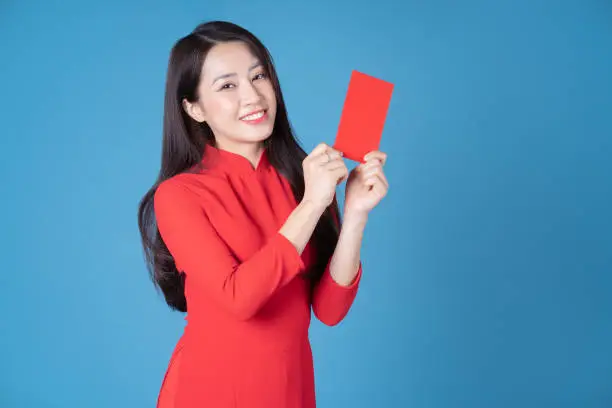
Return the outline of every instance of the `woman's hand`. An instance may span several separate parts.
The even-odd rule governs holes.
[[[350,172],[346,186],[344,211],[346,215],[366,217],[371,210],[386,196],[389,186],[389,184],[383,171],[383,167],[387,159],[387,155],[379,151],[372,151],[364,157],[366,163],[361,163]]]
[[[305,188],[304,201],[309,201],[315,205],[318,209],[325,210],[332,203],[336,190],[337,185],[343,181],[348,177],[348,170],[342,157],[341,153],[324,143],[322,143],[315,147],[312,151],[304,160],[302,164],[304,173]]]

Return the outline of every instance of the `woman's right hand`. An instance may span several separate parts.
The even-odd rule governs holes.
[[[305,185],[304,200],[309,201],[324,211],[332,202],[338,185],[348,177],[348,170],[340,152],[325,144],[321,143],[313,149],[311,153],[306,157],[302,163]]]

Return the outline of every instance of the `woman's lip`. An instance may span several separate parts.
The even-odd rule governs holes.
[[[252,115],[257,114],[261,112],[266,113],[266,109],[258,109],[260,110],[253,111],[240,117],[239,119],[242,120],[247,117]]]
[[[248,124],[257,124],[267,119],[267,111],[265,110],[259,110],[261,111],[257,111],[245,116],[246,117],[261,112],[263,112],[263,115],[259,118],[251,120],[243,119],[240,120]]]

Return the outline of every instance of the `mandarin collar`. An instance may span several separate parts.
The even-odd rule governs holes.
[[[239,154],[235,153],[215,147],[207,143],[204,150],[203,162],[207,167],[212,166],[221,168],[227,172],[235,174],[251,174],[263,172],[270,166],[267,148],[263,149],[258,165],[255,168],[250,161],[245,157]]]

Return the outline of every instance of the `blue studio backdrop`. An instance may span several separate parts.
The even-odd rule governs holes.
[[[0,1],[2,156],[0,319],[0,406],[8,408],[153,407],[170,354],[185,322],[182,315],[170,311],[149,281],[140,246],[136,214],[138,201],[154,181],[159,166],[164,83],[169,50],[174,42],[203,20],[227,19],[247,27],[263,40],[275,59],[291,120],[304,147],[309,151],[320,142],[333,143],[351,71],[355,69],[396,84],[380,149],[390,154],[385,171],[391,184],[388,196],[370,217],[363,243],[364,280],[353,308],[344,323],[330,329],[314,319],[311,331],[319,407],[509,408],[514,407],[612,407],[612,3],[598,0],[431,1],[228,1],[164,2]]]

